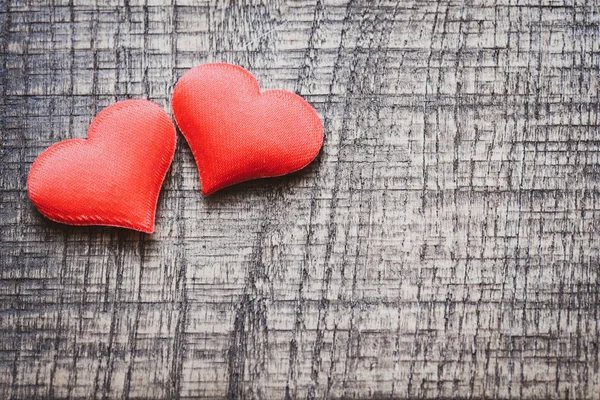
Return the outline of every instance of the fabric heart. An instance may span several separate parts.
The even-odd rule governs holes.
[[[279,176],[302,169],[317,156],[323,141],[323,126],[315,110],[301,97],[291,92],[280,90],[268,90],[261,93],[258,83],[252,74],[237,65],[218,63],[198,66],[185,73],[176,84],[172,98],[172,107],[177,124],[191,147],[200,173],[202,192],[206,195],[228,186],[252,179]]]
[[[88,139],[71,139],[53,145],[41,153],[32,165],[28,178],[28,189],[30,198],[41,213],[53,221],[74,225],[102,225],[122,227],[149,233],[154,231],[155,210],[161,186],[173,158],[176,144],[176,134],[174,126],[170,118],[159,105],[145,100],[135,99],[118,102],[101,111],[93,120],[88,131]]]

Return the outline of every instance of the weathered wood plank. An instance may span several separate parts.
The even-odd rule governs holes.
[[[107,0],[1,0],[2,172],[0,176],[0,398],[11,398],[380,397],[596,398],[600,397],[599,130],[600,4],[595,0],[539,1],[286,1]],[[304,171],[286,177],[243,184],[203,199],[192,155],[182,137],[160,199],[155,235],[101,227],[74,228],[51,223],[40,216],[28,200],[25,185],[28,168],[42,149],[62,139],[86,136],[87,125],[99,110],[117,100],[134,97],[150,98],[168,109],[172,86],[187,68],[213,60],[238,63],[255,74],[264,88],[285,88],[306,96],[323,118],[327,135],[321,157]]]

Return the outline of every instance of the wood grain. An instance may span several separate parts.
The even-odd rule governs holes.
[[[600,215],[599,170],[600,6],[597,0],[470,0],[466,1],[252,0],[237,1],[155,0],[1,0],[0,5],[1,70],[0,279],[0,399],[63,398],[83,399],[238,398],[600,398]],[[321,114],[326,132],[322,155],[305,170],[287,177],[251,182],[202,198],[194,159],[182,136],[159,202],[156,234],[149,235],[104,227],[67,227],[44,220],[28,200],[25,184],[30,164],[45,147],[64,139],[85,137],[89,122],[100,109],[122,98],[149,98],[170,111],[169,100],[175,81],[191,66],[212,61],[236,62],[255,74],[263,88],[283,88],[302,94]]]

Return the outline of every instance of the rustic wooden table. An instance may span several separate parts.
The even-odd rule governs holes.
[[[231,397],[258,398],[388,397],[433,398],[600,398],[600,208],[599,177],[600,5],[597,0],[396,1],[282,0],[212,1],[172,0],[169,6],[158,0],[1,0],[0,5],[1,70],[0,353],[0,399],[67,398],[91,399]],[[180,135],[175,160],[166,179],[158,207],[157,231],[151,235],[104,227],[68,227],[44,220],[28,200],[25,183],[31,163],[44,148],[63,139],[86,137],[87,126],[97,111],[121,98],[149,98],[169,110],[173,84],[190,66],[213,61],[235,62],[255,74],[263,88],[282,88],[297,92],[314,105],[324,121],[325,141],[321,156],[305,170],[287,177],[242,184],[206,198],[200,194],[198,173],[188,146]]]

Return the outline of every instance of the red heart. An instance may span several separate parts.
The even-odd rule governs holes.
[[[40,212],[51,220],[72,225],[102,225],[122,227],[152,233],[154,229],[155,210],[161,186],[173,158],[176,142],[176,134],[172,121],[160,106],[149,101],[136,99],[116,102],[100,112],[93,120],[88,131],[88,139],[70,139],[53,145],[41,153],[32,166],[28,178],[29,196]]]
[[[227,186],[252,179],[279,176],[302,169],[317,156],[323,141],[323,126],[315,110],[301,97],[291,92],[280,90],[270,90],[262,92],[254,76],[241,67],[229,64],[218,63],[198,66],[185,73],[176,84],[172,99],[172,107],[176,121],[192,150],[200,173],[203,194],[207,195]]]

